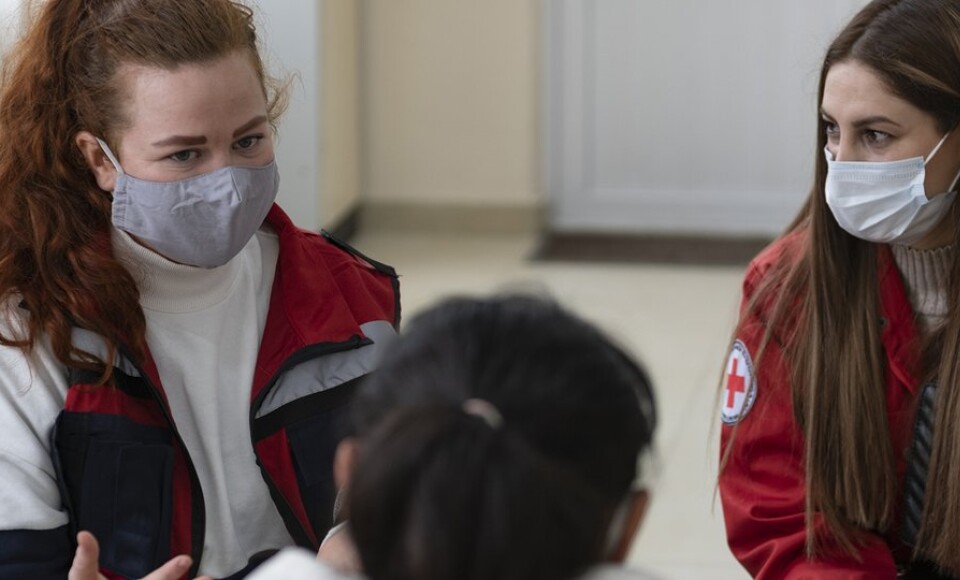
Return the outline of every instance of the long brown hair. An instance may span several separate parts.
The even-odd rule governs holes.
[[[876,246],[843,232],[831,214],[823,195],[827,168],[822,152],[826,144],[825,121],[818,119],[815,180],[806,203],[784,236],[791,236],[791,256],[775,266],[742,313],[741,322],[766,308],[768,324],[760,349],[761,353],[773,339],[781,343],[791,367],[793,410],[805,437],[807,553],[811,558],[821,553],[826,538],[815,532],[815,514],[822,516],[830,538],[847,553],[856,556],[865,530],[884,532],[895,525],[897,481],[885,400],[886,361],[881,340]],[[944,134],[960,123],[960,2],[953,0],[875,0],[860,11],[839,34],[827,51],[821,72],[818,102],[822,102],[826,75],[834,64],[853,60],[871,68],[894,93],[932,116]],[[929,351],[920,359],[938,361],[916,372],[938,377],[941,388],[923,522],[916,552],[957,574],[960,567],[960,429],[960,260],[955,257],[949,281],[949,322],[926,343]],[[800,330],[782,333],[794,316]],[[954,243],[960,243],[960,228],[955,228]],[[728,444],[723,461],[724,466],[733,447]]]
[[[112,142],[125,124],[124,88],[117,71],[121,64],[135,64],[172,69],[182,64],[208,61],[246,49],[267,96],[271,122],[283,111],[285,91],[266,75],[258,50],[252,10],[231,0],[53,0],[31,5],[31,25],[5,59],[0,98],[0,212],[0,300],[15,300],[29,315],[25,333],[0,333],[0,344],[30,350],[40,337],[47,337],[58,360],[65,365],[103,371],[103,382],[109,378],[111,365],[71,344],[71,328],[78,326],[101,335],[106,340],[109,362],[122,341],[138,359],[145,354],[145,321],[134,279],[112,254],[110,241],[111,203],[108,194],[100,190],[73,138],[83,129]]]

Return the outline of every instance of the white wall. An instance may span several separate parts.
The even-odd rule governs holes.
[[[320,207],[322,166],[321,161],[321,67],[319,58],[321,42],[321,2],[298,0],[249,0],[258,13],[258,28],[262,39],[263,53],[268,69],[277,76],[295,72],[299,78],[292,86],[290,106],[279,126],[277,158],[281,174],[281,184],[278,202],[299,226],[316,230],[322,222]]]
[[[320,222],[326,227],[334,227],[342,222],[359,204],[361,196],[361,105],[360,80],[360,3],[356,0],[323,0],[321,59],[323,73],[321,83],[321,155]]]
[[[541,202],[541,105],[540,16],[538,0],[365,0],[363,17],[364,159],[366,200],[375,203],[462,205],[533,206]]]
[[[550,54],[549,167],[553,226],[563,230],[615,230],[637,232],[706,232],[739,235],[770,234],[780,231],[798,209],[811,184],[816,128],[816,94],[820,61],[830,39],[865,0],[672,0],[668,2],[642,2],[635,0],[543,0],[549,15]]]
[[[24,0],[0,0],[0,51],[4,51],[17,37],[20,31],[21,19],[23,15],[22,10],[24,4]]]

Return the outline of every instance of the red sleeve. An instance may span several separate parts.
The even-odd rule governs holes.
[[[738,332],[738,341],[726,367],[725,389],[721,406],[727,415],[721,431],[721,453],[732,444],[730,457],[718,480],[729,546],[735,556],[754,577],[762,579],[880,579],[896,577],[895,563],[890,550],[879,536],[870,535],[861,553],[862,562],[843,555],[810,562],[805,555],[805,490],[802,434],[794,418],[789,380],[789,371],[778,344],[773,339],[763,354],[759,367],[752,367],[765,328],[758,318],[746,320]],[[731,410],[746,405],[747,411],[739,414],[740,422],[734,428],[730,416]],[[751,403],[729,405],[738,397],[748,396],[753,391]],[[754,380],[750,388],[743,381]],[[733,358],[737,358],[737,368],[733,368]],[[749,285],[745,283],[745,292],[749,295]]]

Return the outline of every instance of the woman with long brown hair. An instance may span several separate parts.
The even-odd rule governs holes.
[[[955,201],[960,168],[960,6],[957,0],[875,0],[858,13],[829,47],[821,71],[816,174],[810,196],[789,230],[752,262],[743,285],[744,297],[721,404],[722,427],[720,488],[730,547],[744,566],[759,578],[892,578],[900,574],[960,576],[960,252],[960,207]]]
[[[264,72],[251,10],[232,0],[48,0],[37,3],[25,35],[5,58],[0,99],[0,482],[0,578],[63,578],[80,543],[78,558],[88,565],[99,541],[99,572],[111,578],[142,577],[170,560],[170,574],[241,575],[276,549],[295,544],[315,549],[332,523],[332,460],[355,385],[375,366],[377,354],[400,320],[396,273],[328,237],[298,229],[274,202],[280,184],[273,144],[273,125],[282,110],[284,90]]]

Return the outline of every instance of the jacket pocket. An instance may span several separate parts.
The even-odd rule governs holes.
[[[100,566],[126,577],[141,578],[169,559],[170,545],[174,451],[167,430],[137,424],[125,418],[107,415],[64,413],[58,421],[56,446],[64,471],[61,475],[71,508],[75,529],[93,532],[100,544]]]

